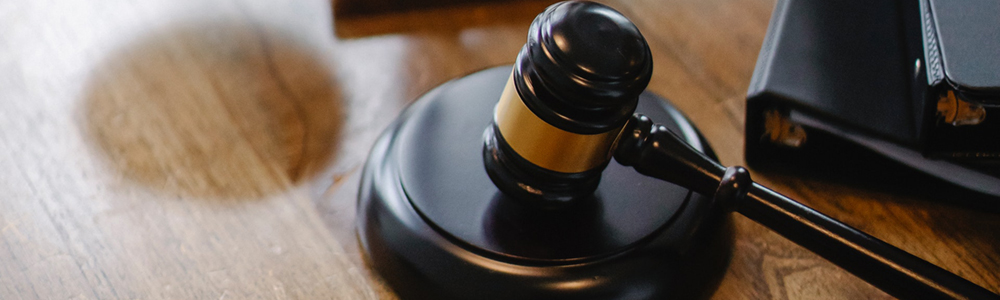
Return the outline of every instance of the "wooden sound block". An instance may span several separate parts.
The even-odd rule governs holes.
[[[648,177],[611,161],[594,196],[560,210],[546,210],[524,205],[500,192],[488,177],[483,164],[483,134],[492,119],[492,112],[510,74],[511,66],[492,68],[448,82],[419,98],[377,141],[365,166],[359,196],[358,228],[361,244],[373,267],[404,298],[453,299],[650,298],[695,298],[710,295],[727,267],[731,249],[730,217],[712,199],[667,182]],[[699,150],[714,158],[709,146],[684,116],[665,100],[650,93],[641,95],[637,111],[661,121]]]

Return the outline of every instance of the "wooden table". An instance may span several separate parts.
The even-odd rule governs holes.
[[[74,1],[8,0],[0,2],[0,299],[326,299],[395,298],[363,263],[353,230],[359,169],[377,134],[415,97],[446,80],[487,67],[511,63],[523,43],[530,20],[547,4],[536,2],[440,9],[332,22],[330,3],[323,0],[293,1],[237,0]],[[632,18],[649,40],[656,66],[650,89],[671,99],[694,120],[727,165],[743,164],[742,141],[745,93],[773,5],[770,0],[619,0],[606,2]],[[859,185],[780,172],[757,172],[754,178],[819,210],[1000,293],[1000,214],[941,203],[955,199],[881,189],[878,184]],[[736,241],[731,266],[714,298],[722,299],[858,299],[889,297],[840,269],[743,217],[736,216]]]

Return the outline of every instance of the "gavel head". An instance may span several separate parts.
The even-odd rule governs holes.
[[[493,123],[485,132],[484,161],[489,176],[499,189],[513,198],[546,207],[559,207],[591,195],[598,185],[602,172],[609,162],[617,139],[623,127],[635,110],[639,95],[648,84],[652,70],[652,59],[647,43],[634,24],[617,11],[598,3],[570,1],[552,5],[536,18],[530,26],[527,42],[519,53],[510,78],[495,109]]]

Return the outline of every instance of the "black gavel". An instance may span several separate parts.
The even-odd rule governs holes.
[[[496,186],[513,198],[544,209],[559,209],[593,193],[610,158],[643,174],[674,183],[713,198],[727,209],[738,212],[817,254],[894,296],[907,299],[972,299],[995,298],[995,294],[941,268],[822,214],[753,181],[744,167],[725,167],[692,148],[674,133],[642,115],[633,115],[638,95],[644,90],[652,72],[652,59],[646,42],[634,25],[623,16],[602,5],[582,2],[555,4],[537,18],[529,32],[529,40],[519,54],[510,79],[496,108],[493,125],[487,130],[484,155],[487,171]],[[573,26],[581,22],[596,22],[595,26]]]
[[[450,81],[423,95],[398,118],[375,143],[362,176],[358,207],[358,236],[372,267],[403,297],[439,299],[602,299],[697,298],[709,295],[725,271],[731,251],[729,211],[737,211],[836,264],[895,297],[910,299],[994,299],[998,296],[958,276],[841,223],[753,182],[745,168],[720,166],[696,129],[667,101],[645,91],[653,70],[650,48],[634,24],[608,6],[589,2],[570,1],[553,4],[536,18],[513,67],[491,68]],[[665,123],[655,124],[636,110]]]

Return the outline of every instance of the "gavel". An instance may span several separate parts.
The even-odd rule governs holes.
[[[449,82],[423,96],[379,139],[366,166],[359,200],[359,235],[370,262],[404,296],[436,298],[645,298],[705,296],[702,285],[687,287],[681,283],[685,274],[712,273],[685,262],[720,260],[722,256],[704,258],[683,248],[708,249],[726,213],[736,211],[841,267],[895,297],[906,299],[995,299],[999,296],[939,267],[822,214],[753,181],[745,167],[723,167],[714,158],[704,142],[680,112],[644,91],[650,80],[653,66],[649,47],[636,26],[617,11],[595,2],[571,1],[551,5],[534,20],[512,69],[491,69]],[[634,112],[641,106],[669,119],[674,125],[655,124],[651,118]],[[635,198],[624,194],[653,185],[644,176],[666,181]],[[666,203],[646,199],[666,196]],[[730,247],[725,242],[712,247]]]

